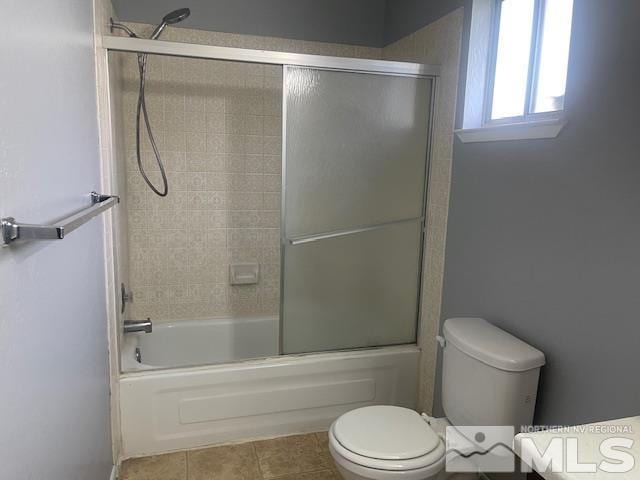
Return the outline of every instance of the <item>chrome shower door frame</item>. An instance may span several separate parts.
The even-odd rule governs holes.
[[[279,355],[284,355],[284,323],[285,253],[285,247],[332,238],[360,233],[411,222],[421,222],[421,229],[418,276],[417,280],[418,290],[416,310],[416,338],[418,342],[421,334],[421,321],[422,285],[425,267],[424,262],[426,247],[427,215],[427,205],[436,109],[435,108],[439,85],[440,66],[416,64],[407,64],[420,66],[415,73],[406,73],[404,62],[382,61],[390,67],[386,69],[377,68],[381,65],[376,63],[374,68],[340,68],[337,63],[329,66],[323,66],[295,64],[284,64],[282,75],[282,153],[281,178],[280,261]],[[287,156],[286,152],[287,116],[287,71],[291,68],[305,68],[387,76],[398,76],[431,79],[431,94],[429,100],[429,110],[428,129],[425,136],[427,141],[421,217],[405,219],[367,227],[350,229],[291,239],[287,238],[286,231],[286,174]],[[393,345],[381,345],[374,347],[365,347],[331,350],[334,351],[350,351],[384,347]],[[394,64],[401,64],[402,68],[393,68]]]
[[[419,258],[418,295],[416,309],[416,338],[421,338],[420,326],[422,291],[427,222],[427,199],[429,187],[430,165],[432,156],[435,115],[435,108],[439,87],[440,65],[434,65],[384,60],[338,57],[216,46],[106,35],[102,38],[102,47],[109,51],[138,53],[213,60],[279,65],[283,67],[282,150],[281,223],[280,228],[281,244],[280,281],[279,354],[283,356],[283,320],[284,250],[287,240],[284,235],[286,172],[286,91],[285,84],[287,68],[299,67],[357,73],[398,76],[405,76],[430,79],[432,83],[428,129],[426,133],[427,142],[425,175],[423,193],[422,217],[403,220],[399,222],[420,221],[422,225]],[[296,242],[307,242],[311,239],[297,239]],[[336,232],[335,235],[353,233],[349,232]]]
[[[360,72],[413,75],[427,77],[436,77],[440,75],[440,66],[407,62],[402,62],[383,60],[325,56],[284,52],[204,45],[187,43],[104,35],[102,39],[102,46],[109,51],[115,51],[216,60],[251,63],[331,69]]]

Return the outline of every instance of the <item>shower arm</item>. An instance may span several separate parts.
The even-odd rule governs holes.
[[[112,33],[114,29],[118,29],[124,31],[128,34],[129,37],[134,38],[139,38],[139,36],[128,27],[125,25],[120,23],[114,22],[113,18],[110,18],[110,29]]]

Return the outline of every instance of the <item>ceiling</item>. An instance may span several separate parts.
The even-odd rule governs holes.
[[[191,9],[191,15],[188,19],[176,26],[215,31],[280,37],[304,40],[331,42],[379,47],[384,44],[384,28],[386,0],[112,0],[119,20],[157,24],[167,12],[178,8],[187,7]]]

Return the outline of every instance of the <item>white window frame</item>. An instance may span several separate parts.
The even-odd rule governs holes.
[[[493,87],[495,75],[500,18],[500,8],[503,0],[473,0],[473,6],[470,37],[463,128],[455,132],[464,143],[490,141],[549,138],[556,138],[566,123],[563,110],[537,113],[533,112],[537,84],[545,4],[547,0],[535,0],[534,14],[527,86],[526,102],[523,115],[498,119],[491,119],[491,110],[493,102]]]

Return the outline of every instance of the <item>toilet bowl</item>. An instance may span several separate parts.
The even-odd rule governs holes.
[[[442,403],[447,418],[426,418],[407,408],[381,405],[358,408],[344,414],[333,423],[329,432],[329,445],[331,454],[341,475],[346,480],[433,480],[478,478],[476,473],[445,472],[445,432],[447,426],[511,426],[515,428],[532,423],[540,368],[545,362],[544,353],[480,318],[455,318],[446,321],[443,328],[444,338],[437,339],[443,348]],[[455,461],[472,462],[459,456]],[[464,472],[469,472],[465,464]]]
[[[371,406],[354,410],[342,416],[334,422],[329,431],[329,447],[338,469],[345,480],[417,480],[436,479],[444,469],[445,457],[445,448],[443,440],[433,428],[418,414],[414,410],[393,406]]]

